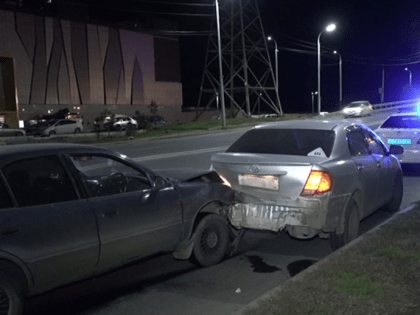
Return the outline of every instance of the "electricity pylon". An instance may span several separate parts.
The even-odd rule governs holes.
[[[220,26],[224,89],[228,117],[234,117],[240,112],[249,118],[253,113],[268,112],[283,115],[279,95],[268,48],[267,40],[256,0],[220,0]],[[209,108],[219,108],[220,91],[218,43],[216,30],[217,22],[215,17],[212,24],[212,32],[209,38],[204,69],[198,102],[198,108],[204,111]],[[201,115],[197,111],[197,118]]]

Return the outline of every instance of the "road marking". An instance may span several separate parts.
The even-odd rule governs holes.
[[[188,155],[199,154],[213,152],[221,151],[225,151],[228,147],[229,146],[223,146],[221,147],[217,147],[205,149],[196,150],[179,152],[163,154],[140,157],[134,158],[135,162],[140,162],[148,160],[164,159],[166,158],[183,156]]]

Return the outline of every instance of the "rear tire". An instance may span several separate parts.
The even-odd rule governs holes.
[[[223,218],[215,214],[211,214],[204,217],[197,226],[195,231],[196,237],[191,258],[193,262],[202,266],[210,266],[218,263],[225,257],[229,243],[229,233],[227,223]]]
[[[75,134],[79,134],[81,132],[80,128],[76,128],[74,132]]]
[[[20,284],[12,278],[8,277],[5,273],[0,271],[0,315],[19,315],[23,314],[24,298]]]
[[[49,136],[57,135],[55,134],[57,133],[53,130],[49,132]]]
[[[394,182],[391,200],[390,200],[388,204],[385,205],[384,210],[388,212],[395,212],[399,210],[402,201],[403,193],[403,184],[401,175],[398,175]]]
[[[355,239],[359,236],[359,229],[360,225],[359,214],[359,208],[356,202],[352,198],[348,203],[345,214],[344,228],[344,232],[341,234],[337,234],[336,232],[332,232],[330,236],[330,240],[332,249],[335,250],[349,243]]]

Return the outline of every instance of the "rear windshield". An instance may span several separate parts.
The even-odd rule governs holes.
[[[409,115],[405,116],[392,116],[387,119],[381,126],[381,128],[393,128],[412,129],[420,129],[420,120],[419,116],[413,115],[407,116]]]
[[[295,129],[254,129],[247,132],[228,148],[227,152],[238,153],[274,154],[287,155],[311,156],[330,157],[335,137],[335,133],[330,130]]]

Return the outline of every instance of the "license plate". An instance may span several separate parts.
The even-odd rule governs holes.
[[[411,145],[411,139],[388,139],[388,144],[403,145]]]
[[[240,185],[247,186],[262,188],[272,190],[279,190],[278,177],[273,176],[269,175],[252,175],[246,174],[244,175],[238,175],[238,181]]]

